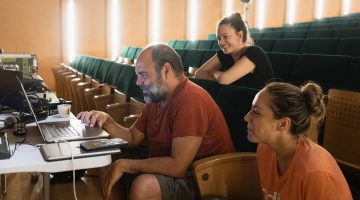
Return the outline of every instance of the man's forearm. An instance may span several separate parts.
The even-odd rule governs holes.
[[[128,142],[128,146],[133,146],[138,145],[134,142],[135,140],[132,135],[130,129],[122,126],[117,123],[110,117],[108,117],[108,118],[104,124],[103,126],[104,130],[105,130],[109,133],[112,138],[120,138]]]

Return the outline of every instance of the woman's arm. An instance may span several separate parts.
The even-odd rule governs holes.
[[[231,68],[224,72],[218,71],[217,71],[213,73],[213,78],[214,76],[215,80],[221,84],[227,85],[232,83],[249,73],[252,73],[255,69],[256,66],[255,65],[252,61],[245,56],[243,56],[237,61],[235,63]]]
[[[200,79],[212,80],[216,81],[215,77],[212,75],[216,72],[221,68],[221,63],[216,53],[213,57],[212,57],[199,68],[195,73],[195,78]]]

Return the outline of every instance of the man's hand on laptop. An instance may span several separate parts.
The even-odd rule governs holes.
[[[100,127],[104,126],[103,125],[106,121],[108,117],[108,114],[104,112],[98,111],[94,111],[88,111],[80,112],[77,116],[78,119],[81,120],[82,123],[86,124],[86,126],[90,126],[91,127],[95,126],[96,124]]]

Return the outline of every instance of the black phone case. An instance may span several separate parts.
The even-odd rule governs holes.
[[[88,151],[98,150],[110,148],[119,147],[127,145],[127,142],[123,140],[119,139],[99,139],[97,140],[85,141],[81,143],[80,142],[80,147],[85,150]]]

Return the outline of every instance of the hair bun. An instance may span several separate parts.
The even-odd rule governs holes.
[[[324,117],[325,113],[325,105],[323,101],[323,95],[321,87],[317,84],[313,82],[308,82],[310,83],[307,83],[301,87],[301,91],[303,94],[305,98],[309,113],[313,116],[317,118],[320,118],[320,120]]]
[[[229,18],[240,18],[242,20],[241,14],[239,12],[235,12],[231,14],[230,13]]]

